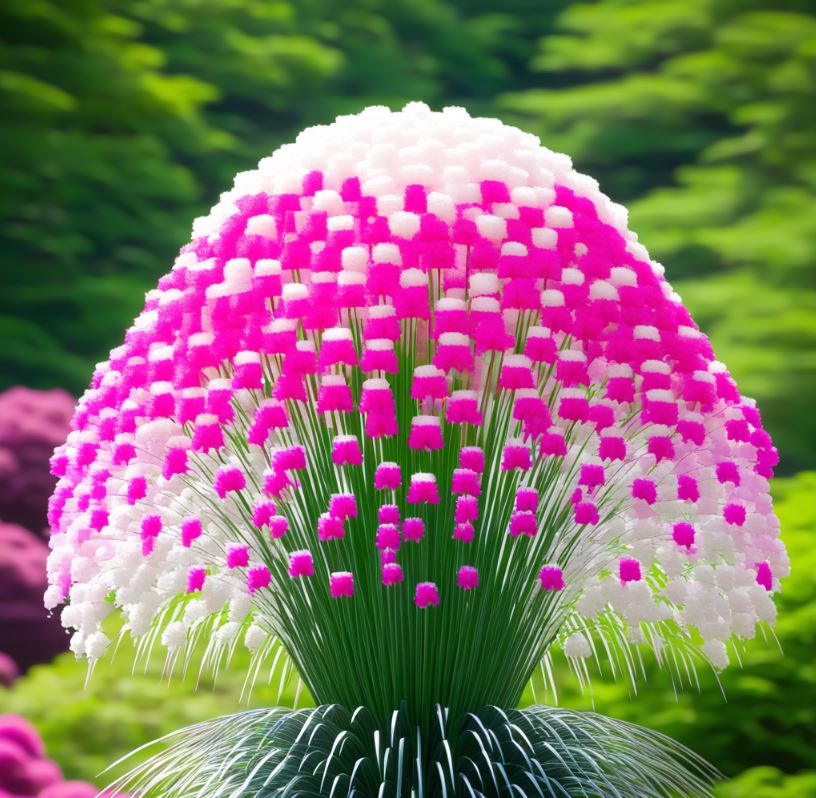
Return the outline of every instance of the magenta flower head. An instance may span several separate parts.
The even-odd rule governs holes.
[[[352,572],[336,572],[331,574],[330,579],[330,593],[332,598],[351,597],[354,595],[354,578]]]
[[[496,120],[412,104],[397,112],[375,107],[307,131],[238,178],[209,214],[195,221],[191,241],[146,297],[144,309],[94,375],[75,412],[72,430],[51,461],[59,482],[50,502],[49,608],[61,604],[75,654],[98,660],[109,643],[100,625],[111,605],[119,609],[128,633],[166,647],[171,662],[186,662],[208,638],[214,651],[240,635],[257,658],[284,664],[281,646],[324,714],[319,725],[368,739],[433,740],[462,731],[459,761],[483,760],[467,746],[492,724],[517,723],[523,734],[494,730],[479,750],[524,737],[524,755],[506,750],[504,774],[474,772],[425,757],[399,769],[402,794],[470,794],[513,778],[509,792],[597,792],[601,783],[623,797],[705,793],[706,770],[667,766],[664,742],[596,750],[563,787],[541,775],[554,762],[545,707],[510,716],[538,664],[561,653],[581,674],[608,653],[633,679],[644,647],[684,679],[697,643],[701,663],[724,668],[735,641],[774,621],[773,594],[789,568],[768,488],[777,455],[753,401],[744,397],[648,251],[627,227],[626,211],[534,137]],[[383,756],[373,754],[332,781],[360,794],[377,793]],[[295,791],[327,793],[313,767]],[[582,739],[595,740],[595,731],[578,715],[566,725]],[[299,716],[288,716],[280,740],[299,740]],[[491,705],[502,713],[477,725],[467,718]],[[633,774],[629,757],[637,755],[646,775]],[[308,745],[290,761],[312,762]]]
[[[436,606],[440,603],[439,593],[436,584],[432,582],[422,582],[417,584],[415,592],[414,602],[418,608],[423,609],[429,606]]]
[[[464,590],[470,590],[476,588],[479,583],[477,569],[471,566],[464,565],[460,567],[457,576],[457,586]]]
[[[542,589],[548,591],[562,591],[565,586],[562,569],[558,566],[550,565],[546,565],[541,570],[538,575]]]

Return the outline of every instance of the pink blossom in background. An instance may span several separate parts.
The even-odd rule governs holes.
[[[48,524],[46,516],[48,500],[56,484],[56,479],[50,473],[49,462],[55,448],[64,442],[69,431],[76,400],[63,390],[40,391],[22,387],[14,387],[0,394],[0,520],[20,524],[38,535],[44,536]]]

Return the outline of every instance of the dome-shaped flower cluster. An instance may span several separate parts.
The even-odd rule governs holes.
[[[355,659],[382,668],[408,655],[421,693],[426,674],[486,667],[478,652],[495,644],[500,668],[519,672],[523,681],[557,638],[571,657],[589,656],[598,640],[650,644],[659,654],[669,641],[702,641],[703,652],[718,666],[727,662],[727,640],[752,636],[757,623],[774,621],[771,593],[789,568],[767,487],[777,455],[753,402],[744,398],[654,261],[626,226],[626,212],[536,138],[499,122],[413,104],[396,113],[378,107],[308,131],[236,179],[147,299],[143,310],[80,401],[69,439],[51,461],[60,482],[51,502],[50,607],[70,600],[63,613],[76,653],[98,658],[109,644],[99,624],[115,603],[135,636],[156,632],[173,652],[212,621],[214,642],[228,646],[241,630],[252,649],[280,638],[314,692]],[[439,690],[453,703],[459,686]]]

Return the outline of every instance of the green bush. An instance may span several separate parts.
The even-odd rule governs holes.
[[[720,785],[716,790],[717,798],[813,798],[816,794],[816,772],[808,772],[790,776],[782,773],[777,769],[769,767],[761,767],[748,770],[734,779]]]
[[[199,681],[195,668],[186,676],[174,675],[170,681],[163,677],[161,663],[152,663],[146,670],[134,668],[129,645],[125,643],[112,661],[101,660],[89,677],[86,661],[78,661],[70,654],[64,654],[50,664],[35,667],[11,689],[0,692],[0,704],[5,712],[20,714],[32,722],[42,735],[48,753],[63,769],[67,779],[80,779],[103,785],[132,764],[127,765],[100,779],[99,774],[116,760],[147,742],[186,726],[221,715],[237,712],[249,706],[292,705],[295,690],[289,684],[278,702],[278,683],[268,685],[259,681],[246,701],[241,698],[248,661],[248,656],[239,650],[230,666],[222,669],[215,680],[206,671]]]

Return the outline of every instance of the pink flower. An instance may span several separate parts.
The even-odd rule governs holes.
[[[187,593],[192,593],[202,591],[206,578],[206,569],[202,567],[193,567],[189,569],[187,577]]]
[[[476,588],[479,584],[478,572],[475,567],[465,565],[460,568],[457,574],[457,586],[464,590],[468,590]]]
[[[260,528],[268,524],[271,518],[275,516],[277,512],[274,502],[267,500],[260,500],[254,505],[252,517],[253,523],[256,527]]]
[[[301,577],[309,577],[313,575],[314,569],[313,557],[307,549],[290,552],[288,573],[290,577],[294,578]]]
[[[412,517],[408,517],[404,519],[402,526],[402,533],[406,541],[417,542],[422,539],[425,531],[424,521],[420,518]]]
[[[535,513],[537,511],[539,498],[537,490],[532,488],[519,488],[516,493],[515,504],[515,510],[518,511]]]
[[[357,466],[362,465],[363,459],[359,444],[356,436],[350,435],[343,435],[334,437],[332,452],[332,462],[338,466],[350,465]]]
[[[673,525],[673,539],[676,544],[687,548],[691,548],[695,541],[695,530],[692,524],[684,522],[678,522]]]
[[[352,572],[333,572],[330,576],[330,591],[332,598],[351,597],[354,595],[354,580]]]
[[[542,435],[539,442],[539,450],[542,456],[547,457],[562,457],[567,455],[567,448],[565,439],[562,433],[558,432],[549,432]]]
[[[236,355],[235,362],[235,371],[233,379],[233,386],[238,389],[260,389],[263,384],[263,376],[260,359],[260,355],[256,352],[240,352]]]
[[[642,578],[640,561],[632,558],[622,558],[619,562],[619,577],[622,583],[636,581],[640,581]]]
[[[471,470],[477,474],[483,474],[485,467],[485,458],[484,453],[481,448],[473,446],[464,447],[460,450],[459,461],[459,467],[465,469]]]
[[[441,431],[440,418],[436,416],[417,416],[412,419],[411,428],[408,443],[410,449],[432,451],[443,449],[444,444]]]
[[[353,494],[343,493],[334,494],[330,497],[329,506],[329,512],[332,516],[342,519],[353,517],[357,517],[357,507],[356,498]]]
[[[504,447],[502,454],[501,470],[506,471],[515,470],[526,471],[530,469],[532,464],[529,446],[511,443]]]
[[[625,460],[627,451],[625,440],[622,437],[613,435],[601,436],[599,447],[599,457],[603,460]]]
[[[453,538],[464,543],[471,543],[474,537],[475,531],[472,523],[466,521],[462,522],[456,523],[454,527]]]
[[[327,575],[333,597],[353,595],[352,571],[362,580],[380,570],[384,585],[433,579],[451,567],[459,589],[472,589],[489,566],[491,583],[508,586],[526,557],[579,558],[574,569],[591,584],[607,577],[606,545],[632,545],[608,588],[638,580],[626,593],[632,599],[659,593],[664,585],[647,577],[682,565],[683,581],[705,585],[722,547],[701,545],[705,530],[728,530],[733,584],[721,585],[724,595],[756,581],[770,591],[788,568],[767,486],[779,456],[753,402],[744,398],[643,246],[625,229],[624,214],[563,159],[497,122],[471,122],[465,114],[439,115],[414,104],[398,115],[376,111],[306,135],[289,150],[241,178],[212,214],[197,221],[193,239],[146,298],[143,312],[96,372],[77,405],[70,435],[50,460],[59,483],[48,509],[55,551],[49,565],[48,606],[103,595],[139,608],[141,627],[187,588],[206,595],[205,614],[229,613],[228,596],[205,582],[215,573],[252,591],[270,586],[285,553],[290,576]],[[129,552],[142,550],[153,582],[143,602],[109,573],[130,568]],[[312,584],[275,583],[275,603],[255,602],[261,626],[267,613],[295,611]],[[558,565],[528,570],[529,587],[560,591],[565,581]],[[63,616],[79,632],[77,643],[97,649],[95,618],[79,611]],[[319,619],[322,654],[342,644],[342,617]],[[729,631],[748,637],[753,613],[723,619]],[[419,582],[416,606],[439,603],[437,585]],[[484,133],[491,159],[460,157]],[[442,562],[454,552],[473,552],[474,567]],[[386,600],[389,612],[408,600],[398,588]],[[316,537],[323,542],[315,552],[294,550]],[[527,613],[531,635],[547,618]],[[682,630],[696,615],[683,612],[675,618]],[[494,526],[504,512],[509,542]],[[529,590],[512,599],[529,602]]]
[[[232,466],[221,466],[216,473],[214,481],[214,489],[219,498],[223,500],[228,493],[238,491],[244,489],[246,485],[246,480],[244,474],[238,467]]]
[[[271,575],[269,569],[264,565],[257,565],[250,568],[247,572],[247,588],[249,593],[252,594],[258,590],[268,587],[271,582]]]
[[[150,538],[154,538],[158,536],[162,530],[163,526],[161,516],[154,514],[143,517],[141,524],[141,536],[142,540]]]
[[[398,550],[401,544],[401,540],[399,531],[395,525],[391,524],[381,524],[378,528],[376,536],[376,547],[382,550],[385,549]]]
[[[639,478],[632,481],[632,497],[643,501],[649,505],[653,505],[657,500],[657,492],[655,483],[652,480]]]
[[[587,371],[586,356],[582,353],[571,350],[565,350],[559,354],[556,367],[556,379],[566,386],[571,387],[575,385],[585,385],[589,383],[589,379]]]
[[[221,449],[224,445],[224,440],[221,426],[217,416],[210,414],[201,414],[196,419],[195,424],[195,428],[191,442],[191,449],[195,451],[204,452]]]
[[[447,423],[468,424],[479,427],[482,423],[482,415],[479,409],[478,395],[475,391],[463,390],[455,390],[446,403],[446,412],[445,419]]]
[[[274,454],[273,461],[273,465],[278,469],[283,471],[290,470],[303,470],[307,467],[305,450],[303,446],[296,445],[281,449]]]
[[[760,562],[755,564],[756,572],[756,583],[770,592],[773,588],[773,575],[770,565],[766,562]]]
[[[678,489],[677,493],[678,499],[691,502],[695,502],[699,500],[700,496],[697,480],[688,475],[680,475],[678,478]]]
[[[674,458],[675,454],[674,446],[670,437],[666,436],[658,436],[656,435],[649,438],[647,446],[648,452],[653,455],[658,462],[665,460],[670,460]]]
[[[465,494],[477,497],[481,495],[481,488],[479,476],[476,472],[470,469],[460,468],[453,471],[451,490],[452,494]]]
[[[471,522],[477,520],[478,516],[478,501],[474,496],[462,495],[457,497],[455,508],[454,519],[456,523]]]
[[[604,467],[600,465],[586,464],[581,467],[578,484],[586,487],[589,492],[605,483],[605,476]]]
[[[509,532],[512,537],[517,537],[521,535],[532,537],[536,535],[538,530],[538,524],[535,513],[527,511],[514,511],[511,515],[509,526]]]
[[[445,373],[434,365],[418,366],[414,372],[411,393],[411,397],[421,402],[426,399],[443,399],[448,396],[447,379]]]
[[[141,476],[131,478],[127,485],[127,498],[128,504],[133,505],[139,500],[145,497],[147,493],[147,482],[145,477]]]
[[[589,403],[587,399],[581,396],[563,396],[559,403],[557,412],[559,417],[566,421],[584,422],[588,420],[589,412]]]
[[[411,480],[406,500],[410,504],[421,504],[425,503],[434,505],[439,503],[439,496],[435,477],[433,474],[421,473],[416,473],[411,476]]]
[[[531,361],[525,355],[508,355],[505,360],[500,373],[498,383],[499,387],[508,390],[531,389],[535,387],[531,365]]]
[[[563,590],[565,586],[562,569],[554,565],[546,565],[540,571],[538,575],[542,589],[548,591],[559,591]]]
[[[254,420],[247,434],[249,443],[261,446],[265,445],[270,433],[274,429],[280,429],[288,427],[288,421],[284,407],[275,399],[265,399],[255,413]]]
[[[269,519],[268,526],[270,538],[275,539],[281,538],[285,535],[289,528],[287,519],[283,516],[279,515],[275,515]]]
[[[349,413],[353,412],[354,406],[350,389],[341,375],[331,375],[323,376],[318,393],[318,397],[315,409],[317,413],[328,413],[332,412]]]
[[[340,539],[344,537],[345,531],[343,520],[328,513],[324,513],[318,518],[317,529],[318,538],[321,542],[333,539]]]
[[[382,565],[381,575],[382,585],[389,586],[400,583],[404,580],[404,575],[401,566],[395,562],[387,562]]]
[[[363,353],[360,365],[361,370],[365,372],[379,371],[383,371],[387,373],[397,373],[399,369],[393,343],[390,339],[375,339],[367,342],[366,346]]]
[[[463,334],[454,332],[441,333],[432,364],[447,373],[454,370],[462,373],[471,372],[474,368],[474,360],[469,337]]]
[[[380,506],[378,510],[378,522],[381,524],[392,524],[397,525],[400,521],[400,514],[399,507],[395,504],[388,504]]]
[[[587,524],[591,525],[595,525],[599,523],[599,514],[596,505],[592,502],[587,501],[585,502],[578,502],[574,507],[574,515],[575,523],[581,525]]]
[[[722,484],[730,482],[737,488],[740,484],[740,475],[738,467],[736,463],[729,461],[724,461],[717,464],[716,469],[716,476],[718,481]]]
[[[414,602],[417,607],[422,609],[426,608],[430,605],[437,606],[439,603],[439,596],[436,584],[432,582],[422,582],[417,584],[415,594]]]
[[[391,462],[383,462],[377,468],[375,472],[374,485],[376,490],[397,490],[401,485],[401,474],[399,466],[395,463]]]
[[[743,505],[736,503],[730,503],[725,505],[723,512],[723,516],[728,524],[736,526],[743,526],[746,519],[746,510]]]
[[[524,354],[533,362],[544,362],[552,364],[556,361],[557,351],[557,345],[555,340],[547,329],[543,327],[531,327],[528,331],[524,350]]]
[[[171,479],[173,476],[187,473],[189,469],[187,457],[187,448],[169,448],[166,454],[162,471],[162,476],[167,480]]]
[[[332,328],[324,332],[318,363],[318,369],[325,370],[337,364],[352,366],[358,365],[357,354],[354,347],[351,330],[344,328]]]
[[[247,546],[237,545],[233,545],[228,548],[226,562],[228,568],[233,569],[247,566],[249,561],[249,554]]]
[[[188,548],[193,544],[191,543],[202,535],[202,528],[200,520],[196,518],[190,518],[182,522],[181,529],[181,538],[183,546]]]

